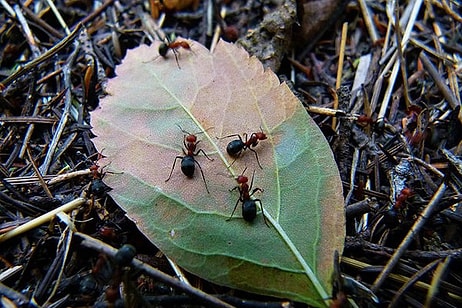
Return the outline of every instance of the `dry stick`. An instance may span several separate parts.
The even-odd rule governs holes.
[[[49,306],[50,302],[57,292],[63,277],[69,254],[71,246],[71,242],[73,237],[73,230],[76,227],[70,223],[64,231],[60,239],[60,244],[65,245],[63,249],[64,251],[59,270],[58,275],[56,278],[55,283],[48,298],[43,305],[45,307]]]
[[[411,100],[409,96],[409,90],[408,79],[407,75],[405,58],[404,58],[402,46],[402,39],[399,15],[399,5],[396,1],[395,6],[395,31],[397,43],[397,47],[398,56],[400,67],[402,77],[403,87],[403,91],[406,108],[407,111],[411,105]]]
[[[63,34],[58,31],[55,29],[42,19],[37,16],[34,12],[27,7],[23,5],[22,9],[30,19],[41,27],[55,37],[59,39],[63,39]]]
[[[416,272],[406,283],[402,285],[398,291],[395,294],[393,298],[391,303],[389,304],[388,308],[391,308],[398,307],[399,301],[401,297],[405,292],[425,275],[441,262],[441,260],[437,259],[428,264],[423,268]]]
[[[54,14],[61,26],[65,31],[65,32],[68,36],[70,33],[70,31],[66,23],[61,15],[59,11],[52,0],[46,0],[46,1],[49,6],[51,10]]]
[[[395,62],[392,71],[388,80],[389,81],[378,115],[378,119],[384,118],[387,110],[389,101],[392,93],[398,72],[399,68],[399,63]],[[410,35],[414,24],[422,4],[423,0],[416,0],[413,6],[411,14],[404,33],[402,39],[402,43],[400,47],[404,50],[409,40]],[[392,57],[392,60],[395,61],[397,57]]]
[[[379,38],[377,31],[375,27],[375,23],[373,21],[372,15],[368,6],[365,0],[358,0],[363,17],[364,22],[369,34],[372,43],[375,43]]]
[[[96,9],[90,14],[88,16],[81,20],[81,23],[84,24],[92,20],[99,15],[110,5],[115,1],[113,0],[106,0],[101,6]]]
[[[31,138],[35,128],[35,124],[33,123],[29,123],[24,137],[23,143],[20,150],[18,157],[21,159],[23,158],[30,140],[30,138]],[[32,116],[37,116],[39,112],[40,108],[40,104],[37,102],[36,102]]]
[[[422,62],[423,65],[430,75],[435,82],[438,88],[441,92],[442,94],[448,102],[453,110],[457,108],[460,104],[457,100],[454,94],[445,83],[441,77],[437,70],[429,59],[423,51],[419,54],[419,58]]]
[[[63,69],[64,82],[66,89],[65,99],[65,103],[62,114],[54,135],[50,144],[45,158],[42,164],[39,169],[42,175],[47,174],[48,170],[53,158],[56,148],[67,123],[68,118],[70,113],[70,109],[72,104],[71,79],[71,69],[70,67],[76,56],[78,51],[78,43],[75,43],[76,46],[73,52],[68,59],[68,60]]]
[[[133,259],[130,265],[138,270],[142,270],[152,277],[186,293],[205,302],[210,305],[217,307],[231,308],[233,306],[226,303],[200,290],[187,285],[176,279],[164,273],[137,259]],[[73,234],[83,239],[81,244],[86,247],[103,253],[113,258],[114,258],[118,250],[105,243],[80,232],[76,232]]]
[[[1,243],[30,230],[39,226],[49,221],[54,218],[57,213],[62,212],[66,212],[70,211],[79,206],[83,205],[87,200],[83,198],[78,198],[62,206],[53,210],[30,221],[4,234],[0,235],[0,243]]]
[[[348,23],[344,22],[342,28],[341,41],[339,53],[339,57],[337,74],[336,85],[336,89],[339,89],[341,85],[341,81],[343,72],[343,67],[345,52],[346,41],[347,37]],[[332,127],[334,130],[336,129],[337,121],[336,117],[335,117],[333,118],[332,119]],[[335,99],[333,105],[333,109],[338,109],[339,101],[338,103],[338,99],[339,98]]]
[[[53,199],[53,196],[46,183],[36,165],[31,153],[30,154],[30,150],[28,146],[26,146],[26,150],[30,163],[34,170],[38,178],[40,184],[44,190],[47,196],[51,199]]]
[[[13,9],[6,0],[0,0],[0,3],[4,8],[11,16],[12,17],[16,17],[16,14]]]
[[[451,261],[451,256],[447,256],[449,257],[445,258],[444,262],[440,263],[437,268],[433,273],[432,281],[431,282],[431,286],[427,294],[425,302],[424,307],[431,307],[432,302],[433,298],[437,295],[439,287]]]
[[[420,215],[400,245],[395,252],[386,265],[383,270],[374,282],[371,288],[372,292],[377,292],[387,277],[391,272],[395,266],[399,261],[400,258],[411,243],[416,235],[418,234],[437,206],[445,191],[447,187],[446,183],[443,181],[440,185],[438,189],[435,193],[425,209]]]
[[[57,44],[39,57],[29,62],[20,69],[14,73],[9,76],[0,83],[0,89],[6,87],[15,80],[28,72],[33,69],[41,63],[49,59],[54,55],[70,44],[77,35],[82,27],[82,24],[77,24],[73,32],[69,34],[66,38],[62,40]]]
[[[20,9],[19,5],[15,5],[14,8],[16,14],[16,18],[17,18],[21,25],[21,28],[24,32],[27,41],[34,57],[35,58],[39,57],[40,55],[40,51],[35,41],[34,36],[33,36],[26,19],[22,13],[21,9]]]
[[[371,264],[365,263],[357,260],[342,256],[341,263],[346,264],[350,267],[352,267],[355,269],[362,269],[373,266]],[[393,281],[402,284],[406,283],[409,279],[408,277],[401,275],[392,273],[389,278]],[[428,283],[421,281],[417,281],[414,285],[416,288],[424,291],[428,291],[431,287]],[[448,297],[456,301],[462,301],[462,297],[458,294],[451,292],[447,292]]]

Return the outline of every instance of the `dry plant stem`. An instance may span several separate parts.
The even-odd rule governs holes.
[[[432,271],[434,267],[436,267],[438,263],[440,263],[440,259],[436,260],[435,260],[428,264],[417,272],[404,284],[401,287],[395,294],[392,301],[387,308],[391,308],[398,307],[399,301],[402,295],[411,287],[425,275],[430,271]]]
[[[40,184],[44,190],[47,196],[52,199],[53,197],[53,196],[47,185],[40,172],[35,164],[34,160],[30,152],[29,147],[27,147],[26,150],[29,160],[30,163],[34,170],[36,174]]]
[[[81,21],[82,24],[86,24],[88,22],[92,20],[97,16],[101,14],[106,8],[114,2],[114,0],[106,0],[102,5],[93,11],[93,12],[83,19]]]
[[[363,262],[350,258],[342,256],[341,263],[348,265],[350,267],[360,270],[372,267],[370,264]],[[408,277],[401,275],[392,273],[388,277],[395,282],[402,284],[406,283],[409,279]],[[424,291],[428,291],[431,287],[429,284],[422,281],[417,281],[413,286]],[[450,298],[458,301],[462,301],[462,297],[452,292],[448,292],[447,294]]]
[[[13,9],[6,0],[0,0],[0,2],[6,11],[13,17],[17,16],[16,15]]]
[[[63,69],[64,80],[65,88],[66,86],[65,102],[61,117],[52,140],[50,143],[46,156],[42,164],[39,169],[42,174],[47,174],[50,165],[54,156],[56,147],[66,126],[67,122],[69,116],[72,103],[71,80],[71,70],[70,66],[76,56],[78,51],[77,42],[75,42],[76,47],[71,55],[68,60]]]
[[[187,285],[176,279],[162,272],[139,260],[135,259],[131,261],[131,265],[138,270],[142,270],[152,277],[188,294],[205,302],[210,306],[228,308],[234,307],[200,290]],[[86,247],[103,253],[113,258],[117,252],[117,249],[85,234],[78,232],[73,233],[84,240],[80,243]]]
[[[449,255],[443,262],[439,264],[433,275],[431,283],[431,287],[428,292],[427,295],[424,307],[432,307],[432,301],[438,292],[439,287],[443,277],[451,260],[451,258]]]
[[[408,79],[406,69],[406,64],[402,49],[401,48],[397,48],[398,56],[402,78],[403,86],[403,91],[406,107],[407,110],[411,105],[411,101],[409,95],[409,90]],[[399,7],[398,3],[395,3],[395,18],[396,22],[395,27],[396,41],[397,39],[397,47],[402,46],[402,40],[400,23],[399,14]]]
[[[21,123],[25,124],[30,123],[49,124],[53,124],[57,122],[55,119],[50,118],[46,118],[32,115],[33,116],[16,116],[2,117],[1,122],[6,123]]]
[[[14,73],[9,76],[0,83],[0,86],[7,87],[10,83],[14,81],[18,78],[27,73],[41,63],[49,59],[54,55],[69,45],[75,38],[79,32],[83,25],[79,23],[72,32],[66,38],[62,40],[53,47],[39,57],[29,62],[20,69]]]
[[[28,24],[26,19],[22,13],[21,9],[20,9],[19,5],[15,5],[14,8],[16,15],[16,17],[21,24],[21,28],[24,32],[27,41],[32,52],[34,58],[36,58],[40,56],[40,51],[36,43]]]
[[[57,208],[24,224],[18,227],[13,230],[1,235],[0,236],[0,243],[1,243],[21,234],[39,226],[49,221],[54,218],[57,213],[62,212],[67,212],[72,210],[82,205],[87,201],[83,198],[78,198]]]
[[[387,110],[389,101],[392,93],[398,72],[400,65],[396,60],[396,56],[391,58],[394,62],[395,60],[392,71],[388,79],[388,86],[385,93],[378,115],[378,119],[384,118]],[[409,40],[410,35],[416,19],[419,11],[422,4],[423,0],[416,0],[414,4],[408,4],[413,6],[412,11],[404,33],[402,39],[401,45],[397,47],[404,50]]]
[[[350,182],[350,189],[345,199],[345,206],[348,206],[349,203],[354,191],[355,185],[356,171],[358,166],[360,154],[360,151],[358,147],[355,147],[352,161],[351,165]]]
[[[359,3],[363,18],[364,22],[369,34],[372,43],[375,43],[379,38],[378,34],[377,33],[370,10],[365,0],[358,0]]]
[[[22,9],[29,18],[35,23],[36,23],[45,30],[55,37],[59,39],[63,39],[63,34],[58,31],[55,29],[42,19],[37,16],[34,12],[27,7],[23,5],[21,9]]]
[[[31,307],[37,307],[31,303],[30,302],[29,298],[24,295],[21,293],[7,286],[0,282],[0,294],[4,297],[5,297],[14,301],[19,306],[15,306],[13,307],[27,306],[28,303]],[[5,303],[2,299],[2,304],[6,304]]]
[[[66,23],[61,15],[59,11],[52,0],[46,0],[47,3],[57,19],[61,26],[65,31],[65,32],[68,36],[70,33],[70,31]]]
[[[456,21],[459,23],[462,23],[462,17],[455,12],[449,5],[447,1],[448,0],[443,0],[441,1],[443,9]]]
[[[348,23],[343,23],[342,29],[341,40],[340,48],[339,53],[339,57],[337,73],[336,84],[336,89],[339,89],[341,85],[341,81],[343,72],[343,67],[345,52],[346,41],[347,37]],[[337,124],[337,120],[335,116],[332,120],[332,127],[335,131]],[[338,109],[338,105],[339,105],[338,99],[336,99],[335,101],[334,99],[333,109]]]
[[[428,72],[432,78],[435,82],[438,88],[441,92],[450,105],[452,109],[456,109],[461,104],[457,100],[453,92],[449,88],[441,77],[438,71],[424,52],[420,52],[419,59],[421,60],[424,67]]]
[[[56,293],[57,291],[63,275],[69,254],[72,238],[74,226],[75,225],[71,224],[67,226],[67,227],[64,231],[59,242],[64,244],[65,245],[64,250],[64,255],[61,262],[58,276],[51,292],[48,298],[43,305],[44,306],[46,307],[50,305],[49,301],[50,302]]]
[[[190,282],[187,279],[183,273],[182,269],[172,260],[169,257],[165,256],[167,259],[170,265],[174,271],[176,276],[178,279],[180,281],[186,284],[187,285],[191,286]]]
[[[391,272],[403,254],[409,246],[413,240],[416,235],[418,234],[437,206],[445,191],[447,187],[446,183],[443,181],[440,185],[438,189],[433,196],[429,203],[414,224],[398,248],[388,262],[383,270],[374,282],[371,288],[372,291],[375,292],[379,289],[387,277]]]

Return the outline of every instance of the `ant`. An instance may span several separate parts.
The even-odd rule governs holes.
[[[244,133],[243,135],[245,142],[239,134],[234,134],[222,137],[220,139],[232,137],[237,137],[239,138],[228,143],[226,150],[229,155],[236,158],[239,157],[242,152],[248,149],[254,153],[258,164],[261,169],[263,169],[260,163],[257,152],[253,148],[258,144],[260,140],[264,140],[268,138],[263,131],[252,133],[249,138],[248,133]]]
[[[181,169],[184,175],[185,175],[189,178],[193,177],[195,170],[196,163],[201,173],[207,192],[210,193],[208,189],[207,183],[205,179],[204,174],[200,165],[194,157],[198,155],[201,151],[205,156],[205,157],[211,161],[213,161],[202,149],[196,150],[197,145],[200,141],[198,141],[196,135],[190,133],[184,130],[178,126],[185,135],[183,141],[184,148],[182,149],[185,156],[176,156],[168,178],[164,181],[166,182],[169,181],[172,175],[177,159],[181,159]]]
[[[172,52],[173,52],[179,69],[181,69],[179,64],[178,57],[178,53],[177,49],[181,48],[189,50],[191,50],[191,48],[190,44],[186,41],[181,40],[177,40],[172,42],[166,37],[167,42],[164,42],[160,44],[158,49],[159,55],[166,59],[167,57],[168,50],[172,50]]]
[[[95,162],[93,165],[89,167],[92,176],[92,180],[90,185],[89,188],[89,193],[94,195],[95,196],[100,197],[104,195],[104,193],[106,193],[111,190],[111,188],[105,184],[102,180],[105,174],[103,170],[105,166],[100,168]]]
[[[254,193],[258,191],[263,192],[262,188],[254,188],[252,191],[255,169],[253,173],[251,182],[249,187],[248,181],[248,177],[244,176],[244,174],[247,168],[245,168],[241,175],[239,175],[236,179],[238,186],[234,187],[231,191],[238,189],[240,194],[231,215],[227,220],[231,219],[236,209],[239,202],[242,202],[242,215],[245,221],[252,222],[256,217],[257,211],[256,202],[259,201],[262,211],[262,213],[265,224],[269,227],[268,223],[265,216],[263,212],[263,207],[262,203],[260,199],[251,199],[251,197]]]

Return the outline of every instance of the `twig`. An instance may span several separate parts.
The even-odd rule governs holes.
[[[30,163],[36,174],[40,184],[44,190],[47,196],[52,199],[53,197],[53,196],[41,174],[37,167],[30,151],[29,147],[26,147],[26,152],[28,156],[29,160]]]
[[[41,52],[40,51],[36,43],[25,17],[24,16],[19,6],[20,5],[15,5],[14,8],[16,15],[16,17],[21,24],[21,28],[24,32],[27,41],[34,57],[35,58],[39,57]]]
[[[62,50],[64,48],[68,46],[74,39],[82,28],[82,24],[77,24],[74,30],[65,38],[58,43],[52,48],[47,51],[48,52],[43,53],[40,57],[36,58],[29,62],[20,69],[14,73],[9,76],[0,83],[0,90],[8,86],[12,82],[23,75],[27,73],[33,69],[41,63],[51,58],[55,54]]]
[[[395,294],[392,301],[389,305],[388,307],[391,308],[397,307],[399,303],[399,301],[401,297],[404,293],[405,292],[421,278],[434,268],[437,264],[441,262],[441,260],[437,259],[428,264],[417,272],[404,284],[401,287]]]
[[[378,41],[379,37],[373,22],[370,10],[365,0],[358,0],[361,10],[364,22],[369,34],[371,40],[373,44],[377,41]]]
[[[339,56],[337,72],[336,85],[336,89],[339,89],[342,83],[343,66],[345,53],[346,40],[347,38],[348,23],[344,22],[342,27],[341,40],[339,52]],[[335,131],[337,125],[337,121],[336,117],[332,117],[332,127]],[[338,99],[334,100],[333,109],[338,109],[339,103],[339,102]]]
[[[398,248],[388,262],[383,270],[374,282],[371,288],[372,291],[375,292],[379,289],[387,277],[391,272],[400,259],[400,258],[409,246],[415,237],[420,231],[433,212],[435,210],[447,187],[446,183],[443,181],[440,185],[438,189],[433,196],[429,203],[414,224]]]
[[[101,14],[104,10],[114,2],[114,0],[107,0],[99,7],[94,10],[93,12],[83,19],[81,21],[82,24],[86,24],[88,22],[92,20],[97,16]]]
[[[442,279],[448,267],[451,260],[451,256],[448,256],[445,260],[445,261],[439,264],[433,275],[430,288],[425,301],[424,307],[431,307],[432,305],[432,301],[437,293]]]
[[[395,4],[395,31],[397,43],[397,48],[398,56],[400,67],[402,78],[403,91],[406,108],[408,110],[411,105],[411,100],[409,96],[409,87],[405,59],[403,54],[402,43],[401,29],[400,25],[399,10],[399,5],[397,1]]]
[[[66,212],[70,211],[79,206],[83,205],[87,200],[83,198],[78,198],[66,204],[53,210],[28,222],[18,227],[13,230],[1,235],[0,236],[0,243],[1,243],[21,234],[39,226],[49,221],[54,218],[57,213],[62,212]]]
[[[452,109],[456,109],[461,104],[457,100],[454,94],[442,79],[440,75],[437,70],[426,55],[425,52],[422,51],[419,56],[419,58],[427,71],[435,82],[438,88],[441,92],[450,105]]]
[[[388,79],[388,86],[385,93],[378,115],[379,119],[385,118],[385,114],[388,108],[388,104],[393,90],[398,72],[400,67],[399,62],[396,62],[396,56],[392,57],[392,61],[395,61],[393,67],[392,71]],[[413,3],[407,4],[413,6],[411,14],[404,33],[402,38],[401,47],[404,51],[409,40],[410,35],[416,19],[423,1],[424,0],[417,0]]]
[[[10,299],[15,301],[15,304],[19,305],[14,307],[22,306],[26,306],[37,307],[37,305],[36,305],[30,301],[29,300],[26,296],[19,292],[7,286],[0,282],[0,293],[2,297],[6,297]],[[5,304],[3,301],[2,299],[2,303]]]
[[[130,265],[137,269],[145,272],[155,278],[194,297],[199,299],[203,302],[215,307],[231,308],[233,306],[226,303],[200,290],[187,285],[176,279],[162,272],[139,260],[133,259]],[[96,250],[114,258],[117,252],[117,249],[85,234],[78,232],[73,233],[84,240],[80,243],[85,247]]]
[[[61,15],[59,11],[52,0],[46,0],[47,3],[57,19],[61,26],[65,31],[65,32],[68,36],[70,33],[70,31],[66,23]]]
[[[42,164],[39,169],[42,174],[47,174],[50,165],[54,156],[56,147],[66,126],[70,111],[72,103],[71,79],[71,66],[77,54],[78,50],[78,44],[76,41],[76,47],[71,55],[68,60],[63,69],[64,83],[66,87],[65,102],[61,117],[52,140],[50,143],[46,156]]]
[[[64,35],[55,29],[46,22],[41,18],[40,18],[31,10],[26,6],[22,5],[22,9],[31,20],[36,23],[50,33],[50,34],[59,39],[62,39]]]

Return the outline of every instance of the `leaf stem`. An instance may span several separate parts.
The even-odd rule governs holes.
[[[303,257],[300,252],[295,246],[294,244],[281,227],[278,222],[275,221],[272,217],[267,211],[263,209],[263,214],[274,227],[292,252],[302,267],[308,277],[313,284],[317,291],[319,295],[324,301],[327,307],[329,305],[330,297],[325,290],[312,270]]]

